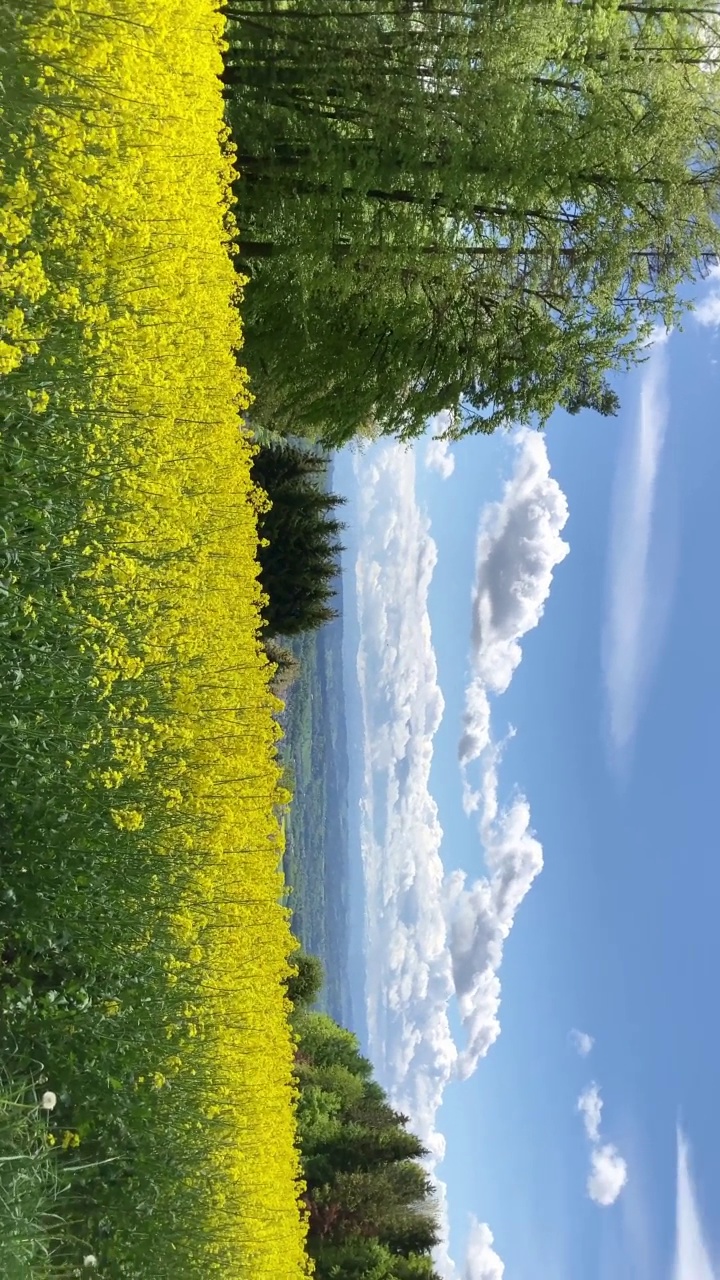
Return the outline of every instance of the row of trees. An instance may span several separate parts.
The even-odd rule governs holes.
[[[237,268],[253,278],[245,299],[246,345],[242,353],[252,375],[259,421],[283,432],[305,432],[334,445],[369,427],[411,438],[438,409],[463,407],[454,431],[489,430],[506,421],[544,420],[557,404],[613,412],[618,406],[606,380],[608,373],[639,357],[651,323],[676,319],[678,286],[715,263],[718,246],[718,15],[715,0],[381,0],[227,0],[229,46],[224,75],[228,117],[238,151],[242,240]]]
[[[296,1074],[299,1087],[298,1127],[309,1220],[309,1247],[318,1280],[439,1280],[430,1253],[440,1238],[432,1184],[421,1161],[428,1154],[419,1139],[407,1129],[408,1118],[393,1109],[380,1085],[372,1079],[372,1064],[360,1053],[357,1038],[326,1015],[307,1008],[317,995],[323,977],[317,961],[300,953],[295,959],[296,973],[288,982],[288,993],[295,1006],[293,1021],[298,1043]]]
[[[317,627],[334,616],[332,601],[340,568],[342,523],[337,514],[345,499],[329,491],[327,485],[327,459],[319,453],[285,444],[262,445],[253,460],[252,471],[253,479],[270,499],[270,508],[261,514],[258,521],[260,581],[267,598],[263,611],[266,637],[291,637],[302,631]],[[286,650],[272,644],[269,654],[283,675],[293,677],[298,668]]]

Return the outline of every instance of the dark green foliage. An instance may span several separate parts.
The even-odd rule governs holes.
[[[225,80],[228,116],[237,146],[243,234],[238,265],[253,278],[245,301],[246,339],[243,356],[252,374],[258,420],[284,432],[301,432],[335,445],[368,428],[412,437],[438,409],[465,407],[461,430],[489,431],[507,421],[545,420],[556,404],[615,411],[605,374],[640,356],[651,322],[675,318],[677,286],[715,262],[718,245],[718,20],[714,3],[615,4],[598,0],[382,0],[336,0],[329,6],[298,0],[230,0]]]
[[[267,636],[289,636],[318,627],[335,616],[331,603],[339,570],[339,558],[342,551],[339,535],[344,526],[335,513],[345,499],[327,491],[323,484],[327,464],[324,458],[310,451],[289,446],[262,445],[253,461],[253,479],[268,495],[272,504],[269,511],[262,513],[258,521],[260,582],[269,599],[263,610]]]
[[[372,1073],[372,1065],[368,1059],[359,1054],[357,1039],[353,1033],[337,1024],[328,1015],[321,1013],[314,1013],[304,1016],[298,1024],[301,1035],[301,1051],[303,1059],[308,1059],[315,1069],[342,1067],[354,1074],[368,1080]]]
[[[361,1055],[356,1037],[324,1015],[300,1010],[294,1021],[299,1040],[297,1075],[300,1091],[298,1123],[310,1226],[309,1247],[314,1258],[318,1280],[437,1280],[430,1253],[439,1240],[438,1222],[431,1180],[420,1162],[428,1153],[418,1138],[407,1130],[407,1118],[391,1108],[381,1087],[371,1077],[371,1064]]]
[[[358,1238],[346,1241],[342,1246],[325,1245],[323,1252],[321,1276],[330,1280],[440,1280],[430,1257],[422,1254],[407,1258],[389,1253],[386,1247],[375,1240]]]
[[[570,415],[575,415],[585,408],[591,408],[603,416],[616,416],[620,407],[619,396],[609,385],[603,383],[597,388],[589,387],[582,378],[576,390],[561,401],[563,407]]]
[[[324,970],[321,960],[299,949],[291,958],[291,963],[294,971],[286,983],[288,997],[294,1007],[305,1006],[310,1006],[315,1003],[324,983]]]

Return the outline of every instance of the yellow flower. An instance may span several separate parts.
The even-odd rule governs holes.
[[[30,403],[32,412],[38,415],[44,413],[50,402],[50,397],[47,390],[33,391],[32,389],[27,392]]]
[[[20,365],[22,361],[22,353],[20,349],[0,339],[0,374],[5,375],[10,373]]]
[[[72,584],[59,572],[50,637],[61,661],[82,664],[82,743],[68,755],[66,784],[87,783],[93,804],[115,800],[108,837],[157,825],[160,834],[133,852],[126,905],[133,932],[125,947],[163,971],[157,1037],[177,1053],[134,1082],[149,1107],[162,1111],[160,1091],[172,1078],[197,1155],[195,1179],[204,1196],[204,1217],[197,1230],[197,1275],[298,1280],[306,1271],[293,1105],[293,1045],[282,988],[293,939],[282,897],[282,836],[275,813],[283,800],[276,757],[278,711],[258,649],[257,517],[267,500],[251,483],[251,445],[239,415],[252,399],[239,361],[241,285],[233,268],[232,161],[219,80],[223,23],[216,0],[99,0],[83,20],[73,0],[17,1],[8,8],[12,38],[20,40],[32,119],[0,119],[0,372],[14,374],[2,389],[21,412],[53,410],[39,425],[49,459],[69,455],[72,465],[62,484],[82,508],[74,527],[48,516],[52,536],[41,530],[47,563],[79,569]],[[42,591],[22,580],[17,607],[32,594],[35,629],[47,615]],[[241,1225],[257,1223],[257,1252],[250,1258]],[[134,881],[152,865],[158,876],[143,898]],[[100,1013],[117,1018],[121,1001],[105,1000]],[[240,1128],[232,1098],[243,1099]],[[163,949],[178,953],[163,967]]]
[[[132,831],[140,829],[144,826],[144,819],[143,815],[139,810],[135,809],[120,810],[112,808],[110,812],[114,823],[118,829]]]

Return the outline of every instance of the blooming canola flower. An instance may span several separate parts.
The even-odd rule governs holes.
[[[294,1280],[307,1272],[293,1106],[293,1049],[284,984],[293,943],[282,895],[276,710],[259,639],[261,593],[257,577],[257,514],[264,500],[251,482],[252,442],[241,420],[251,395],[237,354],[241,346],[240,286],[231,261],[233,166],[220,89],[223,22],[212,0],[97,0],[83,12],[72,0],[27,0],[17,8],[15,39],[22,52],[14,100],[33,100],[12,149],[0,161],[0,365],[20,421],[42,437],[47,456],[64,457],[62,484],[79,492],[77,520],[45,548],[49,566],[72,562],[78,570],[53,598],[54,615],[89,671],[85,689],[95,708],[79,754],[63,762],[72,777],[82,767],[106,817],[107,836],[129,857],[156,865],[156,925],[136,938],[137,953],[162,949],[166,1049],[134,1083],[148,1107],[188,1103],[187,1134],[197,1156],[197,1275],[220,1280]],[[125,1026],[123,1002],[109,999],[99,1013],[111,1029]],[[28,592],[23,608],[29,619],[48,606]],[[39,1106],[49,1114],[58,1098],[47,1090]],[[59,1145],[73,1148],[80,1137],[70,1128]],[[177,909],[165,912],[171,885]]]

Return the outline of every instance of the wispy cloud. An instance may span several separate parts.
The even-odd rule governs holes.
[[[593,1049],[594,1043],[594,1038],[588,1033],[574,1028],[570,1033],[570,1040],[580,1057],[587,1057]]]
[[[673,1280],[718,1280],[720,1273],[713,1265],[699,1212],[695,1187],[690,1168],[689,1147],[682,1130],[677,1128],[677,1178],[675,1258]]]
[[[604,1207],[614,1204],[626,1184],[628,1175],[626,1162],[613,1144],[608,1143],[594,1148],[591,1154],[591,1168],[587,1182],[588,1195],[597,1204]],[[699,1280],[699,1276],[692,1279]]]
[[[673,1280],[720,1280],[720,1266],[705,1226],[699,1203],[691,1152],[685,1132],[678,1126],[676,1133],[676,1196],[674,1234],[671,1258],[666,1257],[666,1209],[664,1204],[653,1209],[648,1177],[657,1174],[656,1161],[637,1141],[632,1142],[632,1181],[620,1201],[619,1230],[605,1256],[601,1258],[599,1275],[605,1280],[657,1280],[658,1275]]]
[[[425,448],[425,465],[428,469],[436,471],[443,479],[447,479],[453,474],[455,467],[455,457],[451,450],[451,443],[449,439],[436,438],[451,428],[452,424],[452,415],[450,411],[442,411],[429,421],[429,429],[431,436]]]
[[[609,595],[603,647],[603,661],[607,699],[610,740],[615,757],[622,757],[632,741],[649,672],[649,652],[658,644],[650,645],[650,551],[656,488],[669,411],[666,383],[666,338],[656,338],[647,362],[641,383],[639,411],[629,449],[624,450],[618,462],[609,559]]]
[[[479,758],[490,744],[491,697],[505,693],[522,658],[521,639],[540,622],[551,585],[554,569],[567,556],[570,547],[560,536],[568,517],[567,499],[551,473],[544,436],[526,429],[516,434],[515,468],[501,500],[486,507],[481,519],[476,552],[476,576],[473,590],[470,662],[471,676],[466,689],[463,729],[459,745],[459,756],[465,780],[465,801],[468,812],[481,804],[482,795],[467,784],[467,764]]]
[[[598,1087],[593,1081],[581,1094],[577,1103],[577,1110],[582,1116],[588,1138],[592,1143],[597,1143],[599,1139],[600,1126],[603,1104]]]

